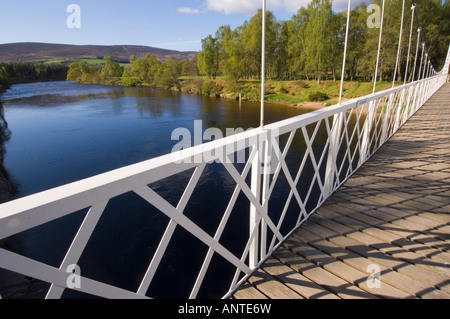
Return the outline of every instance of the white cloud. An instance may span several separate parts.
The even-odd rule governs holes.
[[[201,11],[197,9],[193,9],[188,7],[182,7],[178,9],[178,12],[182,13],[191,14],[198,14],[202,13]]]
[[[206,0],[206,6],[207,10],[223,12],[226,14],[237,13],[253,13],[262,7],[262,0]],[[293,13],[297,11],[301,6],[306,6],[310,0],[267,0],[267,10],[276,10],[281,9],[286,10]]]
[[[183,13],[196,14],[202,13],[208,11],[213,11],[222,12],[226,14],[240,13],[247,14],[252,14],[262,7],[262,0],[204,0],[203,5],[204,10],[186,8],[188,7],[179,8],[178,11]],[[292,13],[296,13],[300,7],[306,7],[312,0],[267,0],[267,10],[283,10]],[[333,9],[338,11],[347,10],[348,0],[333,0]],[[352,7],[354,7],[360,3],[368,0],[352,0]]]

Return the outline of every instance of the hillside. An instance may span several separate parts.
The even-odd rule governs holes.
[[[145,54],[153,54],[158,60],[165,61],[168,56],[172,56],[175,60],[191,59],[196,56],[197,52],[183,52],[163,49],[145,46],[123,45],[108,46],[90,45],[74,45],[58,44],[36,43],[14,43],[10,44],[0,44],[0,62],[56,62],[72,61],[81,58],[97,59],[106,56],[111,56],[119,60],[128,61],[131,55],[135,55],[138,59]]]

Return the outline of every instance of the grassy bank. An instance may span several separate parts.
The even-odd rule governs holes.
[[[324,106],[328,106],[337,104],[339,99],[340,81],[323,81],[319,84],[315,81],[298,80],[294,81],[282,81],[268,80],[265,86],[266,100],[270,102],[287,104],[295,106],[307,102],[315,102]],[[256,101],[260,100],[261,82],[256,80],[248,80],[234,81],[221,78],[212,80],[201,77],[180,78],[180,83],[178,87],[173,89],[178,89],[185,93],[198,94],[214,97],[219,97],[231,99],[238,99],[240,94],[243,101],[244,100]],[[362,82],[352,81],[344,83],[343,96],[344,99],[350,99],[366,95],[371,94],[373,90],[373,82]],[[392,82],[381,82],[377,84],[377,91],[388,89],[392,86]]]

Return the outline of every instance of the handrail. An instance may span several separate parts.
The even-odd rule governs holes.
[[[209,248],[189,297],[196,298],[214,254],[218,254],[237,269],[225,297],[227,297],[258,268],[287,237],[295,229],[299,226],[382,145],[446,82],[447,74],[442,73],[432,77],[355,99],[346,102],[221,139],[119,169],[0,205],[0,240],[87,208],[89,210],[60,267],[55,268],[0,248],[0,267],[51,283],[47,298],[58,298],[68,288],[65,284],[72,273],[65,270],[68,265],[77,263],[111,198],[133,191],[167,216],[170,220],[165,233],[142,280],[138,291],[127,291],[84,277],[80,278],[82,284],[79,291],[107,298],[144,298],[177,225],[182,227]],[[184,210],[205,168],[213,160],[222,165],[236,183],[235,188],[221,222],[214,235],[210,235],[183,214]],[[249,236],[242,255],[236,255],[220,243],[220,239],[239,194],[244,194],[251,206],[248,218]],[[147,185],[193,169],[191,179],[176,207],[172,205]],[[281,173],[285,176],[290,193],[283,211],[277,220],[270,218],[269,203],[275,191],[275,185]],[[286,159],[294,139],[301,135],[306,146],[303,157],[298,159],[299,169],[294,176],[287,166]],[[302,185],[309,191],[304,199],[299,193],[298,186],[305,164],[309,159],[313,165],[314,175],[310,185]],[[285,216],[291,201],[296,201],[299,208],[297,221],[285,235],[280,231],[285,225]],[[317,156],[313,149],[319,127],[325,127],[327,137],[321,153]],[[240,173],[233,164],[230,156],[244,150],[248,151],[244,168]],[[316,206],[311,209],[306,207],[314,185],[318,185],[320,193]],[[278,139],[286,135],[287,141],[283,148]],[[246,183],[247,177],[251,177],[251,186]],[[351,118],[356,118],[356,124],[350,124]],[[313,133],[308,132],[308,126],[313,126]],[[209,162],[204,160],[207,153]]]

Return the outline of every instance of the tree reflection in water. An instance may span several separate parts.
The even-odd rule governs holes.
[[[12,188],[9,182],[8,177],[6,170],[3,165],[5,153],[6,153],[5,144],[11,137],[11,132],[8,127],[8,124],[4,116],[4,110],[3,105],[0,101],[0,203],[6,202],[12,198]]]

